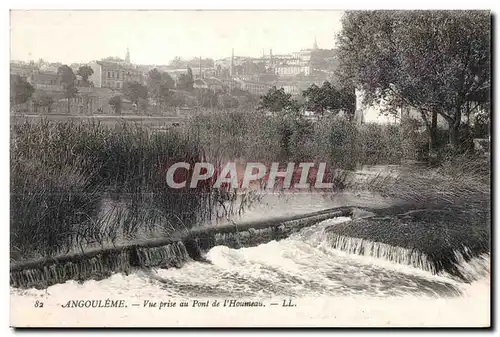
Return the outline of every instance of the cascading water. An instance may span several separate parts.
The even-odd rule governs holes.
[[[126,250],[94,254],[90,256],[69,257],[65,259],[67,261],[53,261],[47,260],[44,266],[34,262],[32,267],[22,268],[11,270],[10,275],[10,282],[13,287],[42,287],[72,279],[77,280],[100,279],[109,276],[113,272],[129,272],[130,266],[129,252]]]
[[[146,268],[160,266],[165,268],[172,267],[180,267],[183,262],[187,260],[189,256],[187,250],[182,242],[176,242],[165,246],[146,248],[137,248],[138,261],[138,265]]]
[[[111,312],[113,325],[122,326],[138,325],[159,326],[187,325],[220,326],[252,325],[253,320],[259,324],[293,326],[306,324],[335,326],[424,325],[489,325],[489,275],[476,271],[489,264],[489,257],[480,256],[461,267],[479,281],[467,284],[449,277],[444,273],[434,275],[432,266],[423,254],[399,247],[336,235],[329,230],[333,226],[350,221],[351,217],[338,217],[333,219],[323,220],[290,234],[287,238],[249,247],[242,245],[245,239],[259,235],[271,235],[271,229],[248,230],[237,236],[233,234],[216,234],[215,245],[203,255],[209,263],[190,260],[183,244],[176,243],[161,247],[138,250],[138,257],[143,265],[157,265],[160,260],[167,260],[175,264],[171,257],[188,260],[181,268],[136,270],[128,275],[118,273],[100,281],[87,281],[82,284],[72,281],[52,286],[45,291],[12,289],[11,293],[13,316],[23,316],[16,308],[25,308],[37,298],[51,304],[57,325],[75,309],[61,309],[61,305],[72,299],[122,298],[131,305],[148,299],[175,300],[227,299],[235,302],[247,300],[262,304],[259,308],[203,308],[172,309],[166,312],[138,308]],[[272,308],[270,302],[280,303],[285,299],[293,299],[296,308]],[[99,309],[86,311],[87,320],[100,320]],[[100,268],[89,263],[88,272]],[[238,249],[228,247],[238,239]]]

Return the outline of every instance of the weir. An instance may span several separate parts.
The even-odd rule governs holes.
[[[10,269],[10,282],[12,286],[24,288],[28,287],[43,288],[70,280],[103,279],[116,272],[129,273],[132,269],[147,268],[179,268],[189,259],[206,262],[203,254],[215,246],[225,246],[235,249],[260,245],[274,240],[278,241],[284,239],[306,227],[311,226],[328,219],[339,217],[351,217],[352,221],[344,222],[325,227],[322,232],[322,242],[331,248],[352,254],[368,256],[418,268],[434,274],[445,274],[462,282],[471,282],[489,273],[489,238],[487,221],[459,223],[439,220],[434,215],[431,222],[421,212],[432,213],[437,210],[413,210],[409,212],[406,205],[396,207],[379,209],[344,207],[332,208],[305,214],[242,222],[232,222],[218,227],[200,227],[165,238],[136,241],[118,247],[95,249],[80,253],[12,263]]]
[[[332,248],[342,250],[348,253],[375,257],[425,270],[435,274],[445,274],[460,281],[469,283],[476,280],[489,271],[489,261],[484,257],[490,255],[490,237],[489,233],[490,221],[486,214],[469,217],[452,209],[423,209],[400,213],[403,209],[399,209],[398,213],[388,216],[387,212],[378,212],[387,215],[361,219],[356,219],[348,223],[341,223],[326,229],[327,242]]]
[[[92,279],[98,280],[108,277],[113,273],[119,272],[128,273],[134,268],[146,268],[157,267],[164,268],[179,267],[190,258],[198,261],[203,260],[202,253],[217,245],[225,245],[235,248],[254,246],[274,240],[280,240],[305,227],[330,218],[352,215],[353,209],[348,207],[339,207],[306,214],[274,218],[266,220],[231,223],[216,227],[202,227],[194,229],[184,234],[174,235],[173,237],[138,241],[115,247],[94,249],[84,252],[11,263],[10,270],[10,283],[12,287],[29,288],[43,288],[70,280],[82,281]]]
[[[437,271],[433,263],[428,259],[427,255],[416,249],[410,249],[367,240],[353,237],[348,237],[334,233],[328,233],[326,239],[332,248],[347,252],[347,253],[352,254],[368,256],[382,259],[405,265],[409,265],[436,274]]]

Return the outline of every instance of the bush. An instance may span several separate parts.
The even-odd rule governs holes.
[[[359,126],[348,120],[332,116],[327,116],[314,123],[297,113],[278,113],[267,115],[262,112],[226,111],[194,117],[189,125],[189,132],[198,139],[211,158],[225,159],[244,158],[249,161],[277,162],[323,161],[336,168],[353,169],[358,165],[381,164],[398,164],[407,159],[416,160],[420,158],[419,151],[426,143],[425,135],[408,132],[404,126],[367,124]]]

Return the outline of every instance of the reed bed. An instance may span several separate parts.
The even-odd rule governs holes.
[[[193,164],[203,158],[199,141],[182,132],[175,129],[154,133],[139,125],[131,124],[120,124],[112,127],[93,122],[52,122],[42,120],[11,125],[11,223],[10,234],[12,259],[17,260],[68,252],[77,249],[82,250],[94,246],[112,245],[118,242],[154,234],[163,236],[198,225],[211,219],[218,203],[227,201],[232,191],[217,191],[206,186],[195,188],[173,189],[168,186],[165,178],[168,167],[173,163],[181,161]]]
[[[217,166],[229,161],[272,163],[325,162],[337,189],[353,188],[348,184],[349,176],[345,170],[352,170],[361,164],[399,164],[408,159],[418,159],[420,151],[426,145],[422,135],[408,131],[406,126],[356,125],[344,119],[328,115],[315,123],[303,117],[282,114],[268,115],[262,112],[224,111],[192,117],[185,127],[155,132],[138,124],[124,123],[108,126],[91,121],[75,122],[54,122],[43,120],[11,124],[11,259],[18,260],[84,250],[90,247],[112,245],[140,238],[155,236],[165,236],[220,219],[227,219],[260,201],[262,195],[253,191],[239,191],[231,187],[216,190],[209,184],[202,184],[196,188],[171,189],[166,183],[165,177],[168,167],[175,162],[186,162],[192,165],[199,161],[207,161]],[[413,198],[429,198],[425,193],[450,198],[446,193],[425,192],[425,183],[431,192],[435,185],[424,172],[422,182],[419,176],[399,187],[391,180],[371,186],[381,192],[413,193]],[[451,193],[467,194],[473,183],[460,190]],[[451,163],[447,171],[457,168]],[[450,189],[455,182],[449,179]]]
[[[279,114],[268,115],[263,112],[224,111],[206,115],[193,116],[186,130],[191,136],[200,140],[207,156],[226,159],[243,158],[247,161],[267,163],[276,162],[305,162],[309,161],[324,162],[334,168],[351,170],[359,165],[386,164],[400,164],[406,160],[417,160],[422,158],[421,152],[427,145],[425,135],[410,130],[410,125],[386,125],[366,124],[360,126],[344,118],[333,116],[326,116],[316,121],[309,120],[301,115]]]

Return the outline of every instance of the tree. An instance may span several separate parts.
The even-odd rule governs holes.
[[[203,68],[210,68],[214,67],[214,60],[209,58],[205,59],[201,58],[201,61],[199,57],[196,57],[186,62],[184,62],[184,67],[187,63],[187,66],[192,67],[199,67],[200,63]]]
[[[243,74],[247,75],[252,74],[260,74],[265,72],[265,65],[261,63],[257,64],[255,63],[251,60],[246,60],[242,65],[242,70]]]
[[[76,76],[73,71],[68,65],[63,65],[58,68],[58,74],[60,77],[63,90],[63,94],[66,99],[67,97],[67,105],[68,113],[70,113],[70,99],[76,96],[78,91],[76,87]]]
[[[186,84],[186,89],[188,90],[192,90],[193,88],[194,81],[193,74],[191,68],[189,68],[187,69]]]
[[[194,82],[191,68],[188,68],[187,73],[188,74],[180,74],[178,78],[177,88],[184,90],[190,91],[194,88],[193,87]]]
[[[247,91],[242,90],[239,88],[232,88],[234,89],[230,92],[232,96],[237,98],[240,109],[248,111],[255,110],[258,106],[259,102],[258,98]]]
[[[277,89],[274,85],[266,95],[262,96],[259,105],[258,110],[268,110],[272,112],[280,112],[290,110],[298,110],[297,102],[291,98],[291,94],[285,93],[284,88]]]
[[[146,100],[148,96],[148,92],[147,87],[135,81],[133,82],[125,82],[123,88],[123,92],[126,97],[134,104],[138,106],[139,104],[139,100],[142,99],[142,100]]]
[[[138,106],[143,113],[146,113],[148,109],[149,105],[149,103],[147,99],[142,97],[138,99]]]
[[[160,102],[160,88],[162,84],[162,75],[156,68],[149,70],[147,77],[147,87],[149,95],[152,98],[159,104]]]
[[[266,95],[262,96],[259,105],[258,110],[265,110],[275,112],[273,118],[277,118],[278,128],[274,131],[279,135],[280,141],[280,148],[284,158],[289,158],[297,147],[295,145],[303,139],[309,126],[300,112],[300,105],[296,100],[291,98],[291,94],[287,94],[283,88],[277,89],[274,85]]]
[[[122,110],[122,103],[123,105],[122,99],[120,95],[115,95],[109,99],[109,105],[112,107],[115,114],[120,114]]]
[[[200,89],[196,91],[196,98],[198,105],[207,108],[213,108],[217,106],[218,102],[218,98],[216,93],[209,89]]]
[[[24,103],[28,101],[32,96],[35,90],[33,86],[23,78],[18,75],[14,75],[10,74],[10,101],[11,105],[15,105]]]
[[[175,82],[168,73],[161,72],[154,68],[148,72],[147,82],[147,86],[149,94],[156,102],[160,109],[162,104],[168,102],[170,96],[169,90],[175,86]]]
[[[336,105],[335,102],[335,96],[336,94],[334,90],[331,86],[329,82],[325,82],[322,87],[318,87],[315,83],[308,88],[302,93],[303,97],[307,99],[305,106],[306,109],[314,112],[323,116],[325,111],[334,109]]]
[[[312,68],[316,69],[331,70],[335,69],[337,64],[336,59],[336,54],[335,50],[319,49],[317,50],[313,50],[311,54],[310,65],[311,63]]]
[[[238,100],[234,97],[228,94],[223,94],[219,96],[219,105],[224,109],[232,109],[237,108],[239,104]]]
[[[332,86],[330,82],[327,81],[320,87],[314,84],[301,93],[305,99],[306,98],[305,108],[316,113],[323,115],[326,111],[337,114],[342,111],[349,116],[353,116],[355,109],[355,95],[353,89],[343,88],[339,90]]]
[[[178,68],[182,68],[185,64],[186,63],[181,57],[176,56],[173,60],[170,61],[170,66],[174,67],[178,69]]]
[[[365,93],[365,103],[385,101],[391,105],[412,107],[418,110],[428,130],[431,150],[436,140],[437,114],[441,115],[449,124],[449,135],[450,143],[456,150],[459,146],[459,131],[463,115],[482,102],[470,103],[483,96],[483,104],[489,104],[490,79],[490,38],[491,20],[489,12],[481,11],[369,11],[357,12],[347,12],[342,20],[343,28],[338,40],[339,52],[339,74],[346,81],[350,81]]]
[[[172,106],[178,107],[182,106],[186,104],[186,96],[179,92],[173,92],[171,96],[171,102]]]
[[[165,83],[160,86],[160,105],[163,106],[176,106],[175,97],[174,93],[171,89],[171,85]]]
[[[36,91],[33,100],[35,107],[36,111],[38,107],[45,107],[47,108],[47,112],[50,113],[51,112],[51,108],[54,102],[54,96],[44,91]]]
[[[121,62],[125,62],[123,61],[125,60],[119,57],[109,56],[111,57],[107,57],[102,60],[104,61]]]
[[[89,66],[87,65],[83,65],[85,66],[80,66],[77,72],[77,75],[81,76],[84,83],[88,86],[90,85],[88,78],[94,73],[93,69]]]
[[[162,75],[162,84],[166,86],[166,87],[170,89],[174,89],[175,87],[175,82],[173,78],[167,72],[163,72]]]

